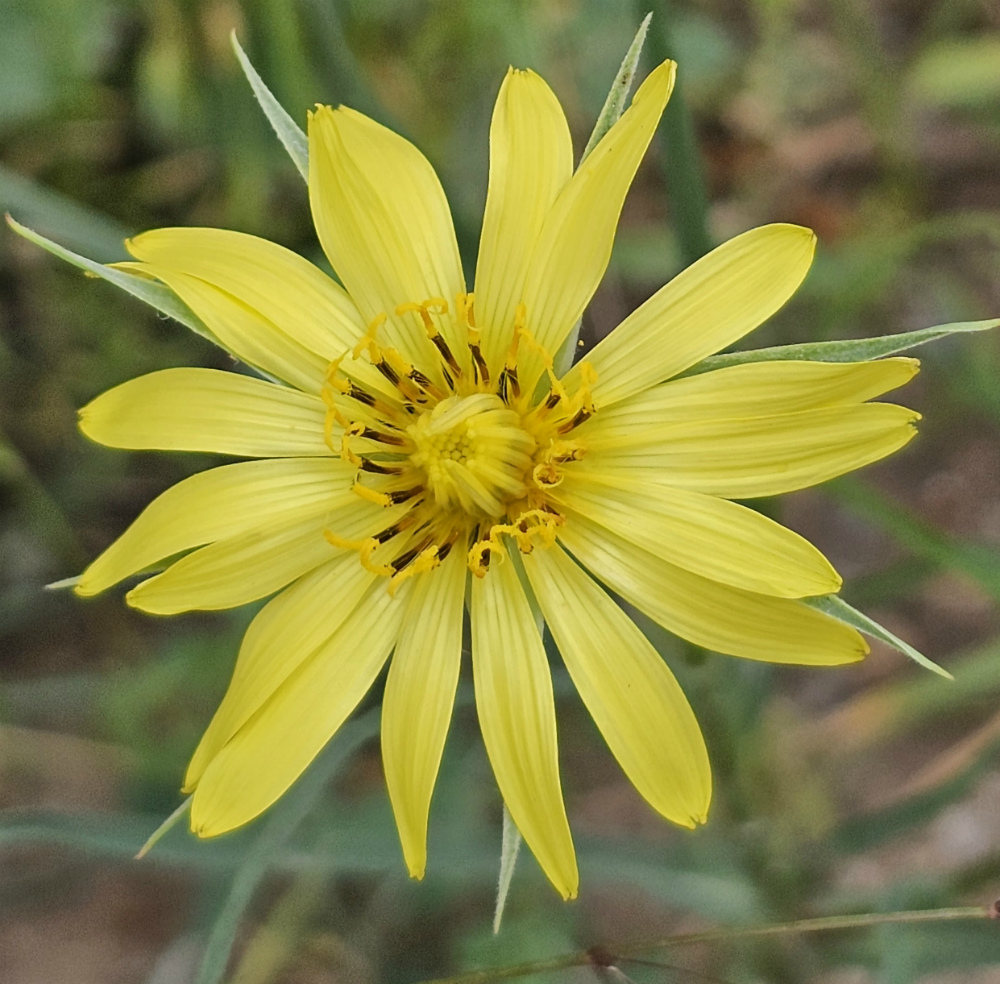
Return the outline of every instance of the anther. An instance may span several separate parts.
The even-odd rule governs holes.
[[[367,458],[360,458],[360,463],[351,462],[361,469],[374,474],[387,475],[399,475],[403,473],[404,468],[400,466],[394,466],[384,465]]]
[[[386,493],[392,504],[399,504],[407,501],[418,495],[423,491],[423,487],[418,485],[407,489],[398,490]]]
[[[398,573],[405,569],[410,563],[422,553],[429,548],[433,549],[436,557],[437,548],[432,546],[433,541],[431,537],[425,537],[418,545],[407,550],[396,557],[391,563],[393,570]]]
[[[432,544],[419,552],[391,577],[389,585],[389,594],[394,597],[401,583],[409,578],[434,569],[440,565],[441,561],[437,546]],[[398,560],[393,565],[394,569]]]
[[[408,528],[413,525],[413,519],[411,514],[409,514],[385,528],[372,538],[379,544],[383,544]]]
[[[590,418],[593,414],[593,410],[585,408],[581,408],[575,413],[573,417],[561,424],[557,429],[558,434],[566,434]]]
[[[406,440],[402,435],[388,434],[376,430],[367,426],[363,426],[361,430],[357,432],[357,436],[390,446],[402,446],[406,444]]]

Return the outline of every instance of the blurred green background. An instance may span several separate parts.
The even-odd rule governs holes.
[[[376,696],[284,802],[242,833],[200,844],[177,828],[141,863],[130,858],[176,803],[183,767],[224,688],[249,612],[156,619],[126,609],[120,591],[87,603],[42,585],[79,572],[163,488],[206,464],[205,458],[116,452],[86,443],[75,429],[75,409],[109,386],[167,365],[228,365],[208,343],[101,282],[91,281],[4,229],[0,238],[0,973],[3,984],[239,984],[409,981],[677,931],[846,912],[987,902],[1000,892],[1000,335],[967,336],[920,350],[925,370],[902,398],[926,414],[918,440],[886,464],[763,507],[820,545],[846,577],[845,597],[948,667],[958,679],[949,685],[878,644],[865,664],[843,669],[770,668],[694,651],[643,622],[681,679],[706,730],[717,786],[710,824],[691,834],[656,818],[620,775],[563,674],[556,672],[564,785],[580,856],[582,897],[563,905],[524,851],[498,939],[489,933],[500,842],[500,807],[464,683],[432,812],[429,875],[417,885],[406,878],[379,772]],[[0,1],[0,206],[28,225],[98,260],[123,258],[122,237],[168,223],[217,225],[266,236],[318,260],[303,183],[259,112],[227,41],[234,27],[260,73],[300,124],[313,102],[350,103],[415,139],[439,170],[471,272],[486,184],[488,115],[507,64],[536,68],[558,92],[581,150],[623,53],[646,10],[655,11],[643,72],[669,51],[680,61],[680,88],[628,199],[610,271],[583,324],[591,344],[700,251],[755,224],[782,219],[815,227],[822,243],[814,270],[793,303],[749,342],[754,345],[879,334],[1000,315],[1000,15],[995,0],[681,0],[639,3],[594,0],[5,0]],[[1000,982],[1000,940],[995,923],[897,928],[669,951],[670,966],[622,965],[632,981],[820,982],[824,984]],[[592,969],[534,980],[594,980]]]

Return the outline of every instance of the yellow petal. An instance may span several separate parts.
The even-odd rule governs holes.
[[[605,439],[628,434],[651,425],[682,423],[686,425],[708,421],[771,416],[832,406],[863,402],[909,382],[920,368],[917,359],[893,358],[877,361],[854,363],[832,363],[797,361],[777,361],[743,364],[669,381],[635,394],[601,410],[577,431],[578,436],[593,435]]]
[[[154,614],[172,614],[189,610],[215,610],[236,607],[272,594],[296,578],[329,560],[336,550],[324,537],[324,529],[331,528],[345,538],[365,537],[392,521],[388,513],[348,492],[342,499],[335,500],[333,509],[324,507],[305,518],[250,531],[239,536],[217,541],[181,558],[162,573],[143,581],[126,595],[126,601],[132,606]]]
[[[198,451],[254,457],[330,456],[331,452],[323,441],[325,408],[320,399],[284,387],[234,373],[198,368],[178,368],[159,371],[131,380],[102,394],[79,411],[82,433],[99,443],[118,448]]]
[[[731,498],[748,498],[773,495],[811,486],[876,461],[907,444],[916,433],[915,424],[921,415],[906,408],[890,404],[872,403],[850,406],[835,406],[773,416],[723,420],[681,421],[633,428],[610,425],[607,431],[586,436],[588,450],[583,466],[606,472],[633,471],[638,477],[690,490]]]
[[[158,277],[178,292],[205,321],[217,325],[221,339],[238,358],[309,392],[317,391],[317,371],[353,348],[368,327],[345,291],[322,271],[297,254],[264,239],[226,230],[203,228],[170,228],[150,231],[126,241],[127,248],[143,263],[119,265],[137,272]],[[369,389],[395,396],[394,388],[365,360],[346,359],[340,368]]]
[[[749,591],[788,599],[836,593],[842,581],[825,557],[804,538],[750,508],[720,498],[650,482],[617,472],[567,470],[566,480],[551,492],[557,501],[675,565],[706,578]]]
[[[358,704],[378,674],[394,644],[405,603],[407,584],[392,599],[383,581],[371,587],[366,597],[334,635],[293,671],[258,712],[218,752],[207,767],[195,791],[191,814],[191,829],[201,836],[216,836],[250,821],[277,800],[306,768]]]
[[[571,514],[560,532],[560,540],[592,573],[625,599],[669,631],[700,646],[726,654],[768,662],[819,665],[833,665],[859,661],[869,650],[859,633],[798,601],[763,596],[719,584],[674,566],[580,516]]]
[[[548,85],[535,72],[510,69],[502,85],[493,112],[490,133],[490,161],[489,182],[475,280],[475,312],[483,335],[482,350],[496,379],[512,337],[515,310],[522,297],[528,262],[550,207],[573,173],[573,153],[570,132],[561,107]]]
[[[664,661],[627,615],[557,546],[537,550],[524,557],[524,565],[546,621],[577,690],[630,781],[654,809],[676,823],[689,827],[705,821],[711,797],[711,774],[707,751],[698,723],[678,683]]]
[[[243,640],[229,688],[193,756],[185,778],[185,792],[193,791],[210,762],[230,738],[256,713],[298,666],[329,640],[354,610],[377,577],[363,568],[355,554],[343,553],[298,580],[266,605],[252,621]]]
[[[234,296],[203,280],[158,264],[138,263],[118,266],[155,277],[173,290],[205,323],[228,350],[240,360],[307,393],[319,394],[330,359],[309,349],[294,337],[285,333],[256,310]]]
[[[678,275],[637,309],[586,357],[599,377],[592,391],[598,406],[606,406],[675,375],[747,334],[779,310],[795,292],[810,268],[815,247],[815,235],[809,230],[795,225],[775,224],[756,228],[725,242]],[[576,386],[578,368],[569,373],[568,386]]]
[[[126,241],[127,248],[134,257],[156,268],[177,272],[207,282],[256,311],[279,331],[329,362],[356,344],[367,326],[345,291],[323,272],[299,255],[265,239],[232,231],[212,228],[163,228],[147,232]]]
[[[173,486],[151,502],[129,528],[86,569],[74,591],[88,597],[158,561],[200,545],[232,537],[303,514],[312,515],[331,506],[336,495],[349,492],[354,472],[338,459],[306,458],[300,459],[272,459],[236,463],[198,473]]]
[[[426,158],[408,141],[353,109],[319,106],[309,117],[310,162],[309,188],[313,219],[324,251],[367,322],[383,312],[389,319],[378,337],[400,349],[405,357],[426,370],[439,362],[416,315],[395,316],[396,306],[441,297],[452,306],[465,285],[450,211],[438,178]],[[466,339],[453,337],[448,319],[441,328],[454,352],[465,357]]]
[[[527,325],[539,344],[552,353],[556,351],[591,299],[607,267],[619,216],[629,187],[659,121],[674,84],[676,64],[667,60],[649,74],[637,91],[630,106],[581,165],[560,194],[546,218],[530,260],[523,297],[527,313]],[[523,348],[519,356],[519,375],[525,390],[529,393],[542,365],[537,353]]]
[[[423,878],[426,862],[426,843],[429,808],[451,717],[460,668],[466,573],[465,554],[455,549],[437,570],[419,576],[414,584],[387,679],[382,708],[381,744],[386,782],[408,870],[413,878]]]
[[[484,741],[499,787],[512,818],[548,878],[565,899],[577,895],[578,875],[574,850],[562,797],[559,775],[554,701],[550,674],[540,634],[511,558],[495,556],[486,578],[472,578],[471,610],[472,620],[472,654],[477,708]]]

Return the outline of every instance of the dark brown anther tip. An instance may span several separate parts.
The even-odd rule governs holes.
[[[989,918],[994,919],[1000,919],[1000,898],[992,903],[988,910]]]

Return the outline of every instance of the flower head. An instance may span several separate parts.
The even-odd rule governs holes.
[[[171,287],[233,354],[275,381],[204,369],[170,369],[124,383],[80,411],[83,432],[109,446],[217,452],[251,459],[198,473],[164,493],[84,573],[76,590],[89,596],[166,558],[181,557],[128,592],[129,603],[154,614],[231,607],[274,594],[246,632],[230,687],[187,769],[194,830],[208,837],[247,823],[286,790],[355,708],[391,656],[382,713],[382,750],[387,784],[410,873],[423,875],[429,804],[454,703],[468,600],[476,700],[483,737],[504,802],[550,880],[566,898],[577,892],[576,861],[560,787],[553,692],[538,616],[543,617],[581,696],[628,778],[657,811],[684,827],[705,821],[712,791],[708,755],[694,715],[667,665],[598,580],[672,632],[706,648],[757,660],[837,665],[866,653],[861,635],[799,600],[838,591],[841,580],[822,554],[802,538],[736,501],[805,487],[880,458],[909,441],[917,414],[900,406],[865,402],[910,380],[917,363],[903,358],[856,364],[765,362],[676,377],[747,333],[786,303],[809,269],[815,237],[800,226],[766,225],[726,243],[671,281],[564,375],[553,361],[604,275],[624,198],[671,91],[675,65],[667,61],[648,76],[627,111],[574,173],[569,131],[558,102],[537,74],[511,70],[500,89],[490,132],[490,178],[474,291],[466,287],[447,202],[430,164],[409,142],[355,111],[320,107],[309,118],[309,197],[319,239],[344,288],[302,258],[263,239],[213,229],[160,229],[131,239],[132,269]]]

